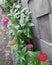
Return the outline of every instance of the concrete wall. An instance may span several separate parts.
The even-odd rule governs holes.
[[[50,60],[52,60],[52,0],[21,0],[22,4],[23,7],[27,7],[31,12],[32,21],[35,25],[32,30],[33,30],[34,36],[33,35],[34,48],[36,44],[37,47],[35,48],[41,49],[42,52],[46,52],[48,55]],[[43,41],[42,42],[42,40],[43,40]]]

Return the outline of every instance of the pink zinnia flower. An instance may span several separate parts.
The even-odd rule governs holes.
[[[27,48],[29,48],[29,49],[33,47],[33,46],[30,42],[28,45],[27,43]]]
[[[3,18],[2,20],[2,24],[7,25],[9,21],[9,19],[7,18]]]

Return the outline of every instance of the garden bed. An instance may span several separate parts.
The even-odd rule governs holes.
[[[5,4],[5,8],[4,9],[2,5],[0,6],[3,10],[6,15],[7,16],[2,19],[2,23],[3,25],[7,25],[8,29],[10,29],[8,33],[8,45],[12,50],[11,51],[14,64],[14,65],[16,64],[19,65],[17,64],[22,65],[50,65],[49,58],[48,60],[48,55],[47,54],[43,52],[44,53],[37,51],[33,51],[33,43],[31,42],[32,36],[31,29],[34,25],[31,21],[30,14],[32,13],[26,10],[28,9],[22,7],[21,2],[19,1],[12,0],[10,1],[6,0],[4,6]]]

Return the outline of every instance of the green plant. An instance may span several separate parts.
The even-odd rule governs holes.
[[[25,9],[27,8],[23,8],[21,4],[21,2],[20,4],[18,0],[17,3],[13,0],[9,0],[11,1],[7,0],[4,2],[8,1],[6,2],[9,3],[9,4],[7,4],[7,10],[9,6],[9,10],[6,11],[8,12],[7,17],[8,17],[10,21],[9,24],[7,23],[8,21],[8,20],[6,17],[3,21],[4,23],[3,24],[8,24],[7,27],[10,29],[8,33],[8,37],[9,43],[8,44],[9,46],[12,50],[15,58],[15,62],[19,64],[20,65],[50,65],[50,64],[48,60],[47,55],[43,53],[43,54],[42,53],[40,57],[38,57],[40,53],[39,51],[35,52],[34,50],[33,52],[33,45],[30,41],[32,37],[31,35],[31,31],[30,30],[32,26],[33,26],[35,25],[31,22],[30,17],[30,12]],[[6,6],[6,3],[5,4]],[[10,7],[9,5],[10,4]],[[42,57],[43,56],[43,59]]]
[[[5,14],[8,14],[9,13],[11,8],[12,8],[13,4],[15,5],[18,4],[19,0],[2,0],[3,4],[2,2],[2,6],[1,4],[0,7]]]

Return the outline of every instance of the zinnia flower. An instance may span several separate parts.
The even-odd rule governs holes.
[[[7,25],[9,21],[9,19],[7,18],[3,18],[2,20],[2,24]]]
[[[11,40],[10,43],[10,44],[14,45],[15,44],[15,40]]]
[[[27,43],[27,48],[29,48],[29,49],[33,47],[33,46],[30,42],[28,45]]]
[[[38,55],[38,59],[43,62],[45,62],[48,58],[47,54],[45,53],[41,53]]]

